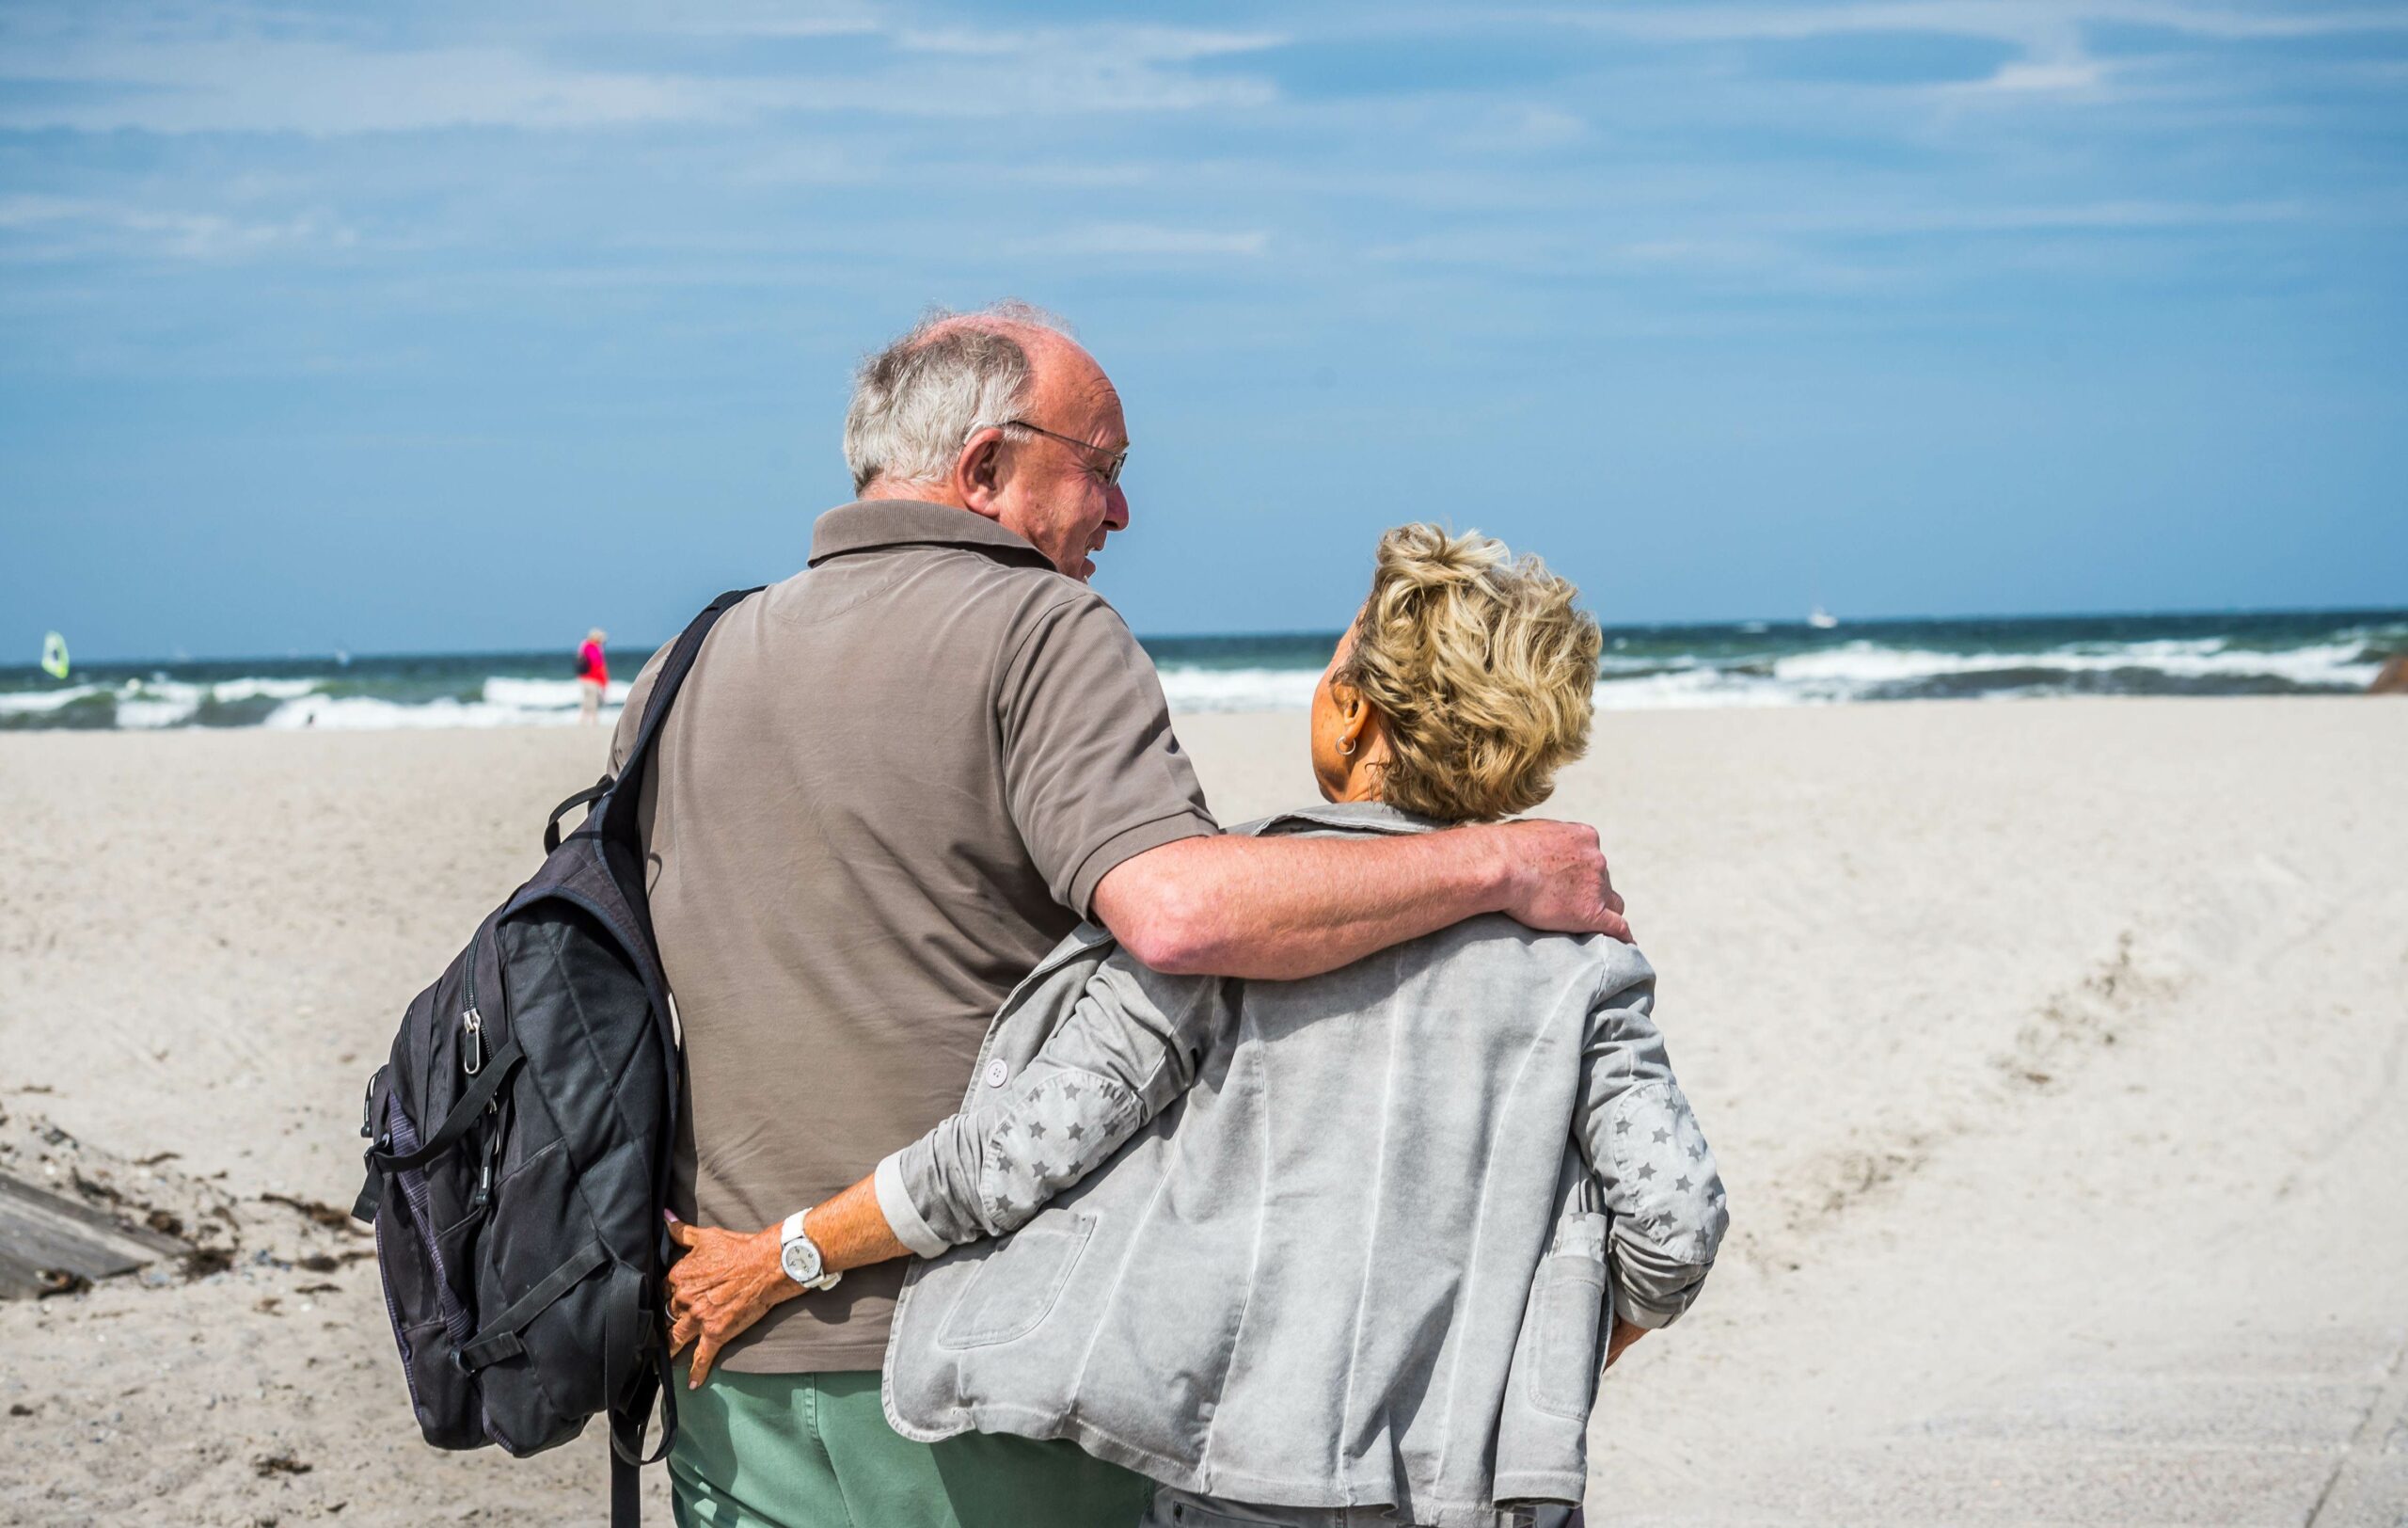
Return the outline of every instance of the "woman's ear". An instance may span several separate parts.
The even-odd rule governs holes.
[[[1338,718],[1336,744],[1341,755],[1355,756],[1362,745],[1373,713],[1359,691],[1350,685],[1332,681],[1331,697]]]

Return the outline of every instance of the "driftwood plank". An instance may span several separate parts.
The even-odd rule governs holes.
[[[41,1276],[46,1271],[97,1280],[129,1272],[157,1259],[189,1250],[183,1243],[146,1228],[135,1226],[57,1195],[0,1175],[0,1297],[28,1297],[50,1288]]]

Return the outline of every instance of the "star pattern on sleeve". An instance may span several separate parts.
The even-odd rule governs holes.
[[[1638,1086],[1613,1101],[1611,1166],[1622,1188],[1622,1212],[1654,1239],[1675,1245],[1719,1233],[1722,1218],[1722,1188],[1707,1145],[1676,1083],[1661,1082]]]
[[[1006,1114],[991,1130],[983,1170],[983,1189],[990,1204],[1032,1213],[1052,1196],[1097,1167],[1134,1131],[1138,1114],[1138,1101],[1125,1090],[1083,1073],[1058,1072],[1023,1075]]]

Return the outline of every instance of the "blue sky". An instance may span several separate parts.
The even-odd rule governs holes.
[[[49,4],[0,8],[0,661],[29,661],[51,625],[91,657],[553,645],[599,621],[630,642],[668,632],[707,594],[800,566],[814,515],[846,496],[837,435],[850,364],[926,305],[1022,295],[1069,316],[1129,401],[1135,524],[1098,580],[1141,632],[1328,628],[1345,619],[1382,525],[1434,517],[1547,554],[1612,622],[1798,614],[1817,598],[1845,614],[2408,604],[2408,5],[2135,0],[1843,0],[1788,5],[1057,7]]]

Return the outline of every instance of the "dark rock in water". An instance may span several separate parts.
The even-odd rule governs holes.
[[[2391,657],[2369,686],[2368,692],[2375,694],[2397,693],[2408,694],[2408,652]]]

